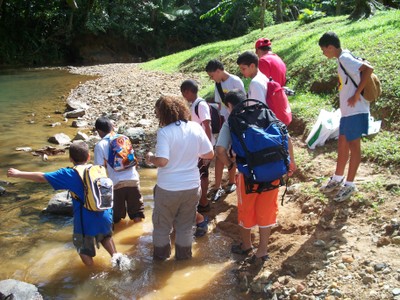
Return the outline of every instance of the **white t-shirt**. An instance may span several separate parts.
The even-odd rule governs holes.
[[[362,113],[369,113],[370,106],[369,102],[364,99],[361,94],[361,100],[356,102],[354,107],[349,106],[347,102],[348,99],[355,94],[357,88],[355,86],[342,69],[339,62],[342,64],[346,71],[351,77],[355,82],[358,85],[361,81],[359,68],[363,65],[363,62],[355,58],[351,54],[348,50],[343,50],[341,54],[338,59],[339,91],[340,107],[342,117],[354,115]]]
[[[94,165],[107,165],[107,172],[109,177],[113,182],[115,186],[119,182],[129,180],[134,180],[139,181],[139,175],[135,167],[130,168],[122,171],[116,171],[107,163],[109,150],[109,134],[96,144],[94,151]]]
[[[177,191],[193,189],[199,187],[200,183],[200,174],[197,166],[199,156],[203,155],[213,150],[211,143],[202,127],[198,124],[192,121],[185,122],[181,121],[179,126],[173,123],[159,129],[157,133],[156,156],[168,159],[166,167],[158,167],[157,184],[160,188],[171,191]]]
[[[257,74],[251,81],[249,85],[248,94],[248,98],[251,99],[255,99],[260,101],[264,103],[266,103],[267,86],[267,82],[268,80],[266,76],[258,70]]]
[[[242,81],[238,76],[231,74],[229,74],[229,76],[227,80],[221,82],[221,86],[224,93],[225,94],[232,90],[237,89],[241,90],[245,93],[244,85]],[[225,120],[227,120],[229,115],[229,113],[227,110],[226,106],[223,104],[217,88],[216,86],[215,88],[214,97],[214,101],[217,103],[221,103],[221,110],[220,112],[222,116],[224,116]]]
[[[210,108],[205,100],[199,97],[192,103],[190,107],[191,113],[191,120],[201,125],[203,129],[205,129],[205,127],[202,121],[209,120],[211,121],[211,115]],[[211,134],[212,144],[216,143],[215,142],[214,139],[215,139],[213,134]],[[198,104],[198,116],[196,113],[195,108]]]

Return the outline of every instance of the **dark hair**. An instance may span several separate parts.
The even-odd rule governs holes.
[[[258,67],[258,57],[255,53],[250,51],[247,51],[238,56],[237,63],[239,65],[245,65],[250,66],[251,64],[255,64],[256,67]]]
[[[271,46],[264,46],[256,48],[259,49],[263,51],[271,51],[272,50]]]
[[[71,159],[77,164],[79,164],[86,163],[89,157],[89,148],[86,142],[82,141],[75,141],[69,145],[69,154]]]
[[[224,66],[221,61],[220,61],[216,59],[212,59],[207,63],[206,68],[205,67],[206,72],[214,72],[219,69],[223,71],[224,71]]]
[[[156,113],[159,119],[159,123],[160,127],[166,126],[172,123],[175,123],[179,125],[181,121],[186,122],[190,119],[190,111],[186,102],[182,98],[174,96],[161,96],[157,101],[155,105]]]
[[[195,94],[197,94],[198,90],[198,86],[196,82],[193,80],[190,79],[183,81],[180,88],[181,92],[183,92],[189,90]]]
[[[335,47],[336,48],[341,48],[341,45],[340,40],[336,33],[332,32],[327,32],[323,34],[319,40],[319,46],[322,47],[327,47],[331,45]]]
[[[225,96],[223,103],[227,106],[228,103],[232,104],[233,108],[235,106],[246,99],[246,95],[242,90],[236,89],[232,89],[234,90],[229,91]]]
[[[113,126],[109,118],[108,118],[104,116],[100,117],[96,120],[95,125],[96,130],[100,130],[104,132],[105,133],[109,133],[113,130]]]

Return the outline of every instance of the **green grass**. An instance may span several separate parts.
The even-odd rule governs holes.
[[[177,72],[197,73],[200,77],[200,95],[204,97],[212,95],[213,91],[213,82],[209,80],[204,69],[209,59],[218,58],[223,62],[228,72],[241,76],[236,61],[239,54],[247,50],[254,50],[254,41],[261,37],[267,37],[272,40],[273,51],[280,55],[287,65],[289,81],[287,85],[296,91],[296,96],[289,98],[295,116],[307,122],[306,128],[310,129],[315,121],[321,108],[329,110],[337,108],[338,94],[335,88],[322,94],[312,93],[310,88],[316,84],[324,84],[328,82],[334,82],[337,75],[335,60],[328,60],[322,53],[318,45],[318,41],[321,35],[327,31],[335,31],[341,39],[342,48],[351,50],[355,55],[368,59],[374,67],[376,73],[381,80],[383,92],[381,98],[375,103],[371,105],[371,112],[374,117],[382,120],[382,128],[391,132],[381,132],[371,141],[367,141],[367,146],[373,149],[366,152],[368,160],[374,161],[386,165],[400,166],[400,155],[395,153],[394,147],[399,145],[400,117],[400,10],[380,11],[372,18],[355,22],[349,21],[346,16],[323,18],[302,26],[299,21],[290,22],[268,27],[264,31],[256,30],[244,36],[229,40],[207,44],[141,64],[144,69],[159,70],[170,73]]]

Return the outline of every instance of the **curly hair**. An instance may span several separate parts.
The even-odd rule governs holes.
[[[179,125],[181,121],[186,122],[190,119],[190,111],[186,102],[182,98],[175,96],[162,96],[156,101],[155,108],[156,114],[159,119],[159,123],[160,127],[166,126],[172,123]]]

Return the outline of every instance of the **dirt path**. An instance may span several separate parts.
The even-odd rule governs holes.
[[[255,298],[282,299],[400,299],[400,218],[399,214],[400,198],[398,173],[392,174],[384,167],[362,163],[357,178],[357,184],[360,191],[348,201],[338,205],[317,190],[320,182],[330,176],[334,170],[336,154],[336,145],[334,141],[313,151],[308,150],[303,142],[302,134],[305,127],[299,120],[295,120],[293,129],[296,161],[299,169],[292,180],[290,190],[285,198],[285,205],[280,207],[278,226],[274,228],[270,241],[269,248],[271,259],[263,265],[249,265],[241,263],[242,258],[239,257],[236,271],[240,291],[251,291]],[[118,127],[141,127],[145,130],[147,138],[143,148],[148,148],[154,146],[154,135],[157,125],[153,111],[155,102],[161,94],[180,94],[179,88],[182,81],[197,76],[185,74],[166,74],[159,72],[141,71],[136,64],[113,64],[88,67],[74,68],[70,70],[79,74],[100,75],[99,79],[82,84],[70,94],[69,100],[83,101],[89,105],[85,119],[92,125],[97,116],[103,113],[113,117]],[[221,231],[235,240],[239,241],[237,220],[236,194],[234,193],[213,204],[209,215],[212,219],[212,231]],[[257,235],[254,235],[254,245],[258,244]]]

